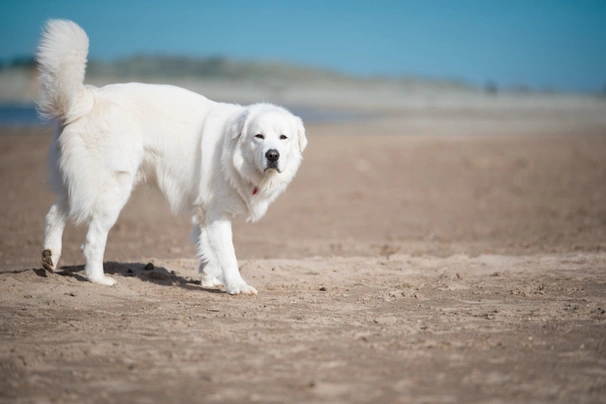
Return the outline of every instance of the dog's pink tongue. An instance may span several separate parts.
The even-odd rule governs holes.
[[[258,191],[258,189],[259,188],[255,187],[252,192],[252,195],[256,195]]]

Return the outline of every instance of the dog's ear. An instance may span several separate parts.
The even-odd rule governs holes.
[[[305,130],[302,120],[298,117],[296,117],[297,125],[298,141],[299,147],[301,152],[303,152],[306,147],[308,142],[306,137]]]
[[[245,129],[248,119],[248,110],[246,110],[238,115],[233,124],[231,130],[232,131],[231,136],[232,139],[236,139],[240,137]]]

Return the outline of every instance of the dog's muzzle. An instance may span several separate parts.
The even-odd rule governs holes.
[[[267,160],[267,165],[266,170],[269,169],[275,169],[279,171],[278,165],[278,161],[280,156],[279,152],[275,149],[271,149],[266,152],[265,156]]]

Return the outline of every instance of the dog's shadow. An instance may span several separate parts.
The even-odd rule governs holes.
[[[165,286],[177,286],[188,290],[203,291],[213,293],[224,293],[219,289],[202,287],[199,280],[192,279],[183,277],[163,267],[152,265],[154,264],[106,262],[104,265],[104,273],[107,275],[121,275],[124,277],[136,277],[143,281]],[[55,273],[58,275],[71,277],[83,282],[88,282],[84,274],[84,265],[78,265],[76,266],[65,266]],[[44,269],[34,269],[35,273],[40,276],[46,276],[48,275]]]

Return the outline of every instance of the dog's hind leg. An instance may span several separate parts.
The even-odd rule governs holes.
[[[57,267],[61,255],[62,245],[62,234],[68,218],[68,208],[65,196],[60,196],[56,203],[51,207],[45,219],[45,226],[43,247],[42,256],[42,265],[47,271],[54,272]]]
[[[115,223],[122,209],[126,203],[132,190],[133,184],[133,178],[130,174],[122,172],[116,175],[115,180],[107,184],[96,198],[93,210],[91,214],[85,241],[82,247],[83,252],[86,258],[85,272],[88,280],[92,282],[111,286],[117,282],[114,279],[104,275],[103,266],[103,257],[107,239],[108,233]]]

